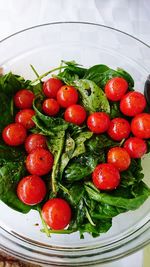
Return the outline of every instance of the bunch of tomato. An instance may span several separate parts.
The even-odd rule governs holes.
[[[95,186],[101,190],[113,190],[120,184],[120,172],[127,170],[129,168],[132,158],[141,158],[147,151],[147,142],[144,140],[150,138],[150,114],[143,112],[146,106],[146,101],[144,95],[138,92],[132,91],[128,92],[128,84],[124,78],[116,77],[108,81],[105,87],[105,94],[110,101],[120,101],[120,109],[121,113],[130,119],[119,117],[111,120],[108,114],[104,112],[96,112],[88,116],[86,111],[83,106],[77,104],[79,96],[77,90],[72,86],[64,85],[58,78],[51,78],[43,83],[43,92],[47,98],[43,101],[42,108],[43,112],[49,116],[54,116],[58,115],[60,108],[64,108],[64,119],[68,122],[78,125],[82,125],[85,121],[89,130],[96,134],[107,133],[112,140],[119,141],[125,140],[123,147],[118,146],[110,149],[107,155],[107,163],[97,165],[92,174],[92,179]],[[32,91],[25,89],[18,91],[14,97],[14,104],[19,110],[15,117],[15,123],[12,123],[5,127],[2,134],[4,142],[11,146],[16,146],[24,144],[27,155],[25,164],[29,175],[20,180],[18,184],[17,191],[18,198],[24,203],[28,205],[35,205],[41,202],[44,198],[46,194],[46,186],[44,180],[40,177],[47,174],[51,171],[53,164],[53,156],[47,148],[46,137],[40,134],[29,134],[27,137],[27,131],[35,126],[32,117],[36,114],[32,107],[33,101],[35,97]],[[68,225],[71,219],[71,209],[69,205],[64,199],[58,198],[54,198],[47,201],[42,208],[42,216],[46,223],[54,230],[63,229]],[[128,136],[132,133],[132,137]]]

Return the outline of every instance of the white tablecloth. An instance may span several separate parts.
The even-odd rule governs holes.
[[[117,28],[133,35],[150,45],[150,0],[0,0],[0,40],[13,33],[32,26],[49,22],[60,21],[83,21],[94,22]],[[100,265],[102,267],[142,267],[142,251],[141,251],[133,255],[112,263]]]

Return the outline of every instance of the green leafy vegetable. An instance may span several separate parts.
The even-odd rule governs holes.
[[[54,137],[48,138],[47,144],[50,151],[53,155],[54,157],[54,161],[51,176],[51,183],[52,191],[55,195],[56,194],[58,189],[57,186],[57,182],[59,178],[58,176],[59,170],[59,161],[62,151],[64,144],[65,131],[60,131],[62,132],[58,132]]]
[[[108,70],[109,70],[109,67],[105,65],[99,64],[101,65],[97,65],[93,66],[87,70],[84,76],[84,79],[87,79],[92,81],[96,83],[97,84],[99,83],[103,76],[102,74]]]
[[[0,199],[6,204],[12,208],[23,213],[26,213],[30,211],[30,206],[28,206],[22,203],[18,198],[16,194],[16,187],[18,183],[19,180],[24,176],[25,172],[25,167],[23,162],[19,161],[20,162],[10,162],[6,163],[3,167],[0,168]]]
[[[80,180],[85,178],[90,175],[96,166],[99,160],[97,156],[88,154],[84,154],[76,158],[70,162],[65,171],[65,179],[70,182],[72,182]]]
[[[77,88],[81,95],[82,99],[82,103],[85,108],[90,112],[103,111],[109,113],[110,113],[110,106],[108,101],[104,93],[94,82],[89,80],[84,79],[82,80],[77,80],[75,83]]]
[[[128,188],[126,189],[124,188],[123,190],[119,188],[115,190],[117,191],[115,193],[114,195],[114,191],[110,193],[105,193],[97,192],[92,188],[88,187],[90,186],[85,186],[85,188],[90,198],[98,202],[102,202],[103,203],[121,208],[123,208],[127,210],[134,210],[140,207],[150,195],[150,190],[142,181],[139,186],[140,186],[140,190],[139,194],[135,197],[131,196],[130,198],[129,194],[129,190]],[[125,196],[127,197],[123,197],[123,195]]]

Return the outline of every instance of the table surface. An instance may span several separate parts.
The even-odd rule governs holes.
[[[133,35],[150,45],[150,27],[148,26],[150,23],[150,0],[106,0],[108,1],[100,0],[50,0],[52,1],[46,0],[1,0],[0,5],[0,40],[18,31],[35,25],[57,21],[82,21],[95,22],[116,28]],[[119,261],[110,264],[100,265],[102,267],[142,267],[143,257],[143,250]],[[2,253],[0,256],[0,267],[7,266],[5,267],[14,266],[35,266],[28,263],[23,263]],[[150,261],[150,257],[148,255],[150,248],[147,248],[144,254],[148,256],[145,257],[145,267],[149,266],[147,262]]]

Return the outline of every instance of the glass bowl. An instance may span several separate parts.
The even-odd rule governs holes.
[[[150,71],[150,47],[143,42],[125,33],[112,28],[101,25],[89,23],[71,22],[58,22],[33,27],[14,34],[0,42],[0,66],[3,67],[5,73],[9,71],[22,75],[26,78],[31,79],[36,78],[30,67],[32,63],[40,74],[58,65],[61,59],[68,61],[73,60],[85,66],[90,66],[101,63],[108,65],[113,68],[120,67],[125,69],[134,77],[135,83],[135,88],[140,91],[143,91],[145,81]],[[1,249],[15,256],[35,263],[53,266],[85,266],[92,265],[113,260],[129,254],[141,248],[150,242],[150,197],[138,210],[119,215],[113,219],[113,227],[106,233],[97,238],[93,238],[87,234],[84,239],[80,240],[78,233],[67,235],[59,235],[53,234],[50,239],[44,234],[40,232],[41,224],[39,216],[36,211],[32,211],[26,215],[17,212],[11,209],[1,202],[0,207],[1,212],[0,221]],[[147,154],[143,159],[144,173],[145,175],[144,180],[150,185],[149,175],[150,171],[149,157]]]

